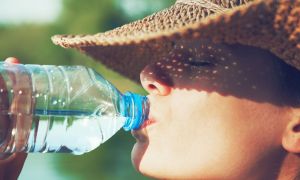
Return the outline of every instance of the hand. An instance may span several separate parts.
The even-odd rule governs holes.
[[[4,160],[1,160],[0,158],[0,180],[16,180],[18,177],[21,171],[25,161],[27,154],[25,153],[15,153],[6,158],[4,156]]]
[[[12,153],[14,154],[10,154],[4,155],[6,154],[0,154],[0,180],[16,180],[18,177],[24,164],[27,154],[25,153]],[[19,60],[16,58],[12,57],[5,59],[5,62],[10,63],[19,63]]]

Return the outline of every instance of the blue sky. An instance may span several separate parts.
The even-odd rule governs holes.
[[[59,0],[0,0],[0,24],[3,23],[15,24],[24,23],[46,23],[54,21],[60,12],[61,8],[61,1]]]

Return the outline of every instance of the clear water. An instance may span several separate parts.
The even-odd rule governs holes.
[[[22,151],[29,152],[67,152],[75,154],[80,154],[91,151],[107,140],[121,128],[124,124],[126,119],[120,115],[119,111],[121,94],[107,81],[91,69],[80,66],[50,66],[28,65],[15,65],[11,66],[0,66],[1,77],[5,83],[5,87],[0,87],[0,95],[4,99],[8,97],[8,110],[5,106],[1,107],[1,122],[0,133],[9,135],[0,135],[7,139],[1,140],[0,152],[18,152]],[[12,128],[7,131],[8,127]]]
[[[89,114],[85,112],[63,111],[47,111],[48,114],[44,114],[44,111],[37,110],[35,116],[32,118],[34,119],[30,135],[28,141],[28,152],[64,152],[76,154],[80,154],[91,151],[96,148],[102,143],[104,142],[117,132],[124,124],[125,118],[123,117],[99,116],[95,114]]]

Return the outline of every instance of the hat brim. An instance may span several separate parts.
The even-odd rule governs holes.
[[[259,0],[230,9],[221,9],[214,14],[182,26],[175,26],[163,30],[143,33],[142,28],[140,33],[137,32],[124,34],[120,33],[120,29],[125,29],[129,32],[132,25],[145,22],[145,20],[140,20],[108,32],[94,35],[58,35],[51,37],[54,43],[63,47],[70,48],[75,48],[84,53],[100,61],[108,67],[126,76],[135,81],[139,81],[139,73],[147,64],[157,61],[160,57],[166,55],[172,48],[175,41],[185,39],[209,39],[217,43],[222,42],[232,44],[238,43],[239,44],[253,46],[268,50],[282,59],[289,64],[300,70],[300,0]],[[166,10],[156,13],[154,17],[163,17]],[[157,21],[150,16],[150,20]]]

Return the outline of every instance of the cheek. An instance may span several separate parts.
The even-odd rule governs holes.
[[[218,161],[222,161],[222,158],[215,158],[218,157],[222,157],[227,150],[229,145],[224,139],[226,136],[226,130],[225,132],[223,122],[218,118],[223,116],[221,112],[209,112],[210,107],[205,99],[206,93],[192,98],[181,93],[180,96],[175,96],[168,110],[164,114],[164,118],[159,120],[163,121],[150,129],[148,133],[149,137],[149,144],[143,158],[141,165],[142,169],[148,170],[150,169],[156,172],[162,170],[167,174],[176,174],[179,176],[184,174],[187,175],[197,175],[201,170],[200,174],[204,174],[215,165]]]
[[[191,113],[191,109],[183,106],[180,111],[174,111],[171,119],[167,122],[158,125],[149,131],[149,144],[141,162],[141,170],[149,174],[161,175],[161,177],[171,177],[176,178],[180,177],[185,178],[193,178],[202,175],[199,177],[208,177],[212,174],[222,174],[217,172],[216,165],[222,163],[227,152],[230,152],[230,143],[229,143],[223,139],[226,138],[226,131],[224,131],[222,123],[216,119],[207,115],[203,116],[204,111],[195,111]],[[214,172],[210,171],[215,168]]]
[[[165,111],[161,117],[161,122],[148,130],[149,142],[141,163],[141,170],[150,174],[159,174],[167,176],[182,177],[205,177],[209,178],[230,176],[230,174],[237,174],[246,171],[270,151],[275,146],[279,145],[280,123],[273,122],[280,122],[282,116],[278,109],[269,105],[259,104],[230,97],[221,97],[217,95],[203,93],[192,96],[193,92],[189,91],[187,96],[183,93],[173,95],[169,108],[163,108]]]

